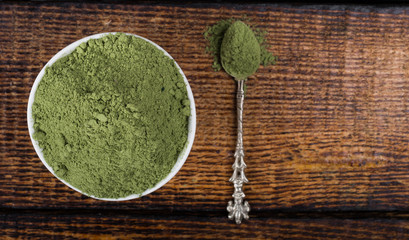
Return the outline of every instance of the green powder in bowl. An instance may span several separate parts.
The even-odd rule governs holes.
[[[145,195],[159,188],[172,178],[182,166],[188,155],[193,142],[195,129],[195,113],[193,96],[185,76],[173,59],[163,49],[146,39],[133,35],[121,33],[114,34],[106,33],[91,36],[74,43],[64,49],[47,64],[37,78],[30,95],[28,110],[28,124],[34,147],[43,162],[50,171],[70,187],[86,195],[102,200],[126,200]]]

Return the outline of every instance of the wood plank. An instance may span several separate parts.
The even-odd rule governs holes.
[[[202,35],[205,28],[220,19],[247,15],[259,27],[269,32],[267,42],[279,57],[278,65],[270,67],[262,67],[248,83],[248,93],[245,105],[244,123],[246,156],[248,165],[247,173],[250,183],[244,187],[253,211],[275,210],[409,210],[409,148],[409,96],[408,67],[409,43],[408,34],[409,8],[331,7],[322,10],[312,6],[251,5],[238,7],[213,5],[207,8],[160,6],[66,3],[0,4],[0,160],[0,205],[7,208],[70,208],[198,210],[224,210],[233,188],[229,182],[235,144],[234,82],[224,72],[212,72],[211,59],[204,51],[206,43]],[[197,104],[197,134],[191,154],[183,168],[173,180],[155,193],[141,199],[118,203],[99,201],[87,198],[71,190],[52,176],[41,163],[31,145],[26,126],[26,106],[31,86],[43,65],[56,53],[71,42],[91,34],[112,31],[130,32],[146,37],[159,44],[175,58],[189,79]]]
[[[132,238],[141,239],[191,239],[195,238],[206,239],[329,239],[409,239],[409,221],[402,219],[353,219],[331,218],[318,219],[302,218],[254,218],[242,225],[237,225],[220,216],[189,216],[173,215],[167,216],[159,213],[155,215],[132,215],[128,214],[108,215],[102,212],[98,214],[83,214],[43,213],[39,212],[33,213],[28,212],[21,214],[0,214],[0,230],[4,239],[13,239],[17,238],[26,239],[60,239],[64,238],[77,239],[128,239]]]

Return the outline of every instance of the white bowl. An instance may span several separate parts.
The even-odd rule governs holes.
[[[74,51],[81,43],[86,42],[91,39],[97,39],[110,34],[114,34],[117,32],[110,32],[106,33],[102,33],[89,36],[79,40],[69,45],[60,51],[48,61],[48,62],[42,69],[36,79],[32,87],[29,98],[27,112],[27,120],[30,137],[35,150],[42,162],[51,173],[69,187],[83,194],[96,199],[110,201],[120,201],[134,199],[146,195],[155,191],[164,185],[173,178],[182,167],[188,156],[192,147],[194,139],[196,127],[196,115],[194,99],[190,86],[186,77],[177,63],[175,62],[176,67],[178,68],[185,82],[190,103],[191,115],[189,118],[188,131],[188,138],[186,144],[170,173],[153,187],[140,194],[135,194],[122,198],[99,198],[85,193],[74,187],[56,175],[51,167],[47,163],[44,158],[42,150],[39,146],[38,141],[33,139],[34,127],[33,129],[34,120],[32,116],[32,108],[37,88],[45,72],[46,67],[50,66],[58,60]],[[163,48],[151,41],[138,35],[126,33],[127,35],[131,35],[142,39],[150,43],[155,46],[169,57],[173,59]]]

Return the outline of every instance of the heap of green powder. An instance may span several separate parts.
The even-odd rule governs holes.
[[[82,43],[73,53],[59,60],[47,69],[37,89],[33,106],[34,130],[34,139],[38,140],[46,161],[58,176],[85,193],[101,198],[118,198],[141,193],[154,186],[169,174],[186,143],[188,132],[188,119],[190,115],[190,106],[184,81],[174,61],[153,45],[139,38],[123,34],[116,34]]]
[[[237,80],[246,80],[250,76],[255,73],[258,68],[260,64],[260,46],[252,30],[244,23],[240,21],[236,21],[228,28],[224,36],[221,47],[220,52],[221,62],[224,69],[228,74],[232,76]]]
[[[220,53],[221,53],[221,46],[226,32],[229,27],[238,20],[232,18],[230,19],[220,20],[215,24],[211,26],[207,27],[207,28],[204,34],[205,39],[208,41],[208,45],[206,48],[206,52],[211,54],[213,57],[213,64],[212,66],[215,71],[220,71],[222,68]],[[252,28],[255,36],[260,46],[260,64],[265,66],[275,64],[277,57],[267,50],[265,42],[265,38],[266,32],[260,30],[256,28]]]

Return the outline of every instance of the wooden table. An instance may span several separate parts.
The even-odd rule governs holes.
[[[7,238],[102,238],[107,239],[138,238],[200,238],[204,239],[271,238],[317,239],[322,238],[356,239],[365,238],[388,239],[409,239],[409,8],[326,6],[258,5],[153,5],[65,3],[44,3],[4,3],[0,5],[0,233]],[[146,37],[159,44],[173,56],[186,74],[194,94],[197,110],[197,133],[191,154],[182,169],[169,183],[154,193],[139,199],[122,202],[108,202],[91,199],[70,189],[53,177],[41,163],[30,142],[26,121],[26,109],[30,89],[41,68],[58,51],[74,41],[92,34],[111,31],[131,32]],[[212,58],[204,52],[206,43],[202,35],[206,27],[222,18],[249,16],[256,26],[268,32],[267,43],[279,59],[277,66],[263,67],[249,80],[244,117],[244,140],[249,184],[245,185],[245,193],[252,208],[249,220],[238,226],[227,219],[226,205],[232,194],[232,184],[227,181],[231,175],[236,134],[235,109],[235,83],[223,72],[212,72]]]

